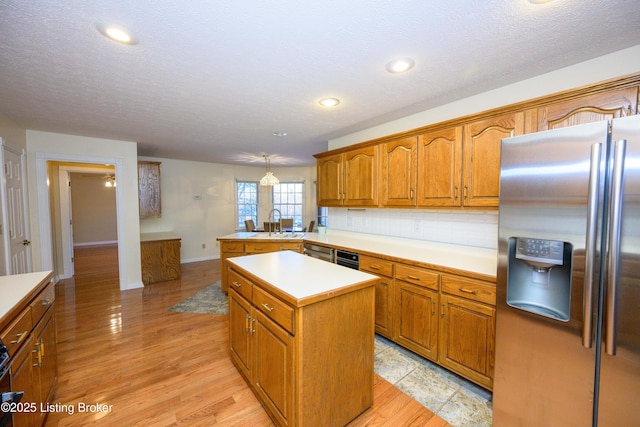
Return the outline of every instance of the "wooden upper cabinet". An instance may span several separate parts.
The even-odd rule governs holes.
[[[343,154],[335,154],[317,159],[317,204],[320,206],[338,206],[343,204]]]
[[[415,206],[417,197],[416,191],[417,157],[417,137],[413,136],[381,144],[380,148],[381,168],[381,189],[382,205],[387,206]]]
[[[378,206],[378,181],[379,175],[378,166],[379,162],[378,155],[378,146],[372,146],[350,151],[344,153],[344,205],[349,206]]]
[[[371,146],[318,158],[317,163],[317,202],[319,206],[378,206],[378,146]]]
[[[139,218],[153,217],[157,217],[161,216],[161,199],[160,176],[160,162],[142,161],[138,161],[139,204]]]
[[[463,161],[463,205],[471,207],[497,207],[499,202],[500,161],[501,139],[524,134],[524,112],[518,112],[490,118],[469,124],[464,126]]]
[[[631,87],[587,96],[559,102],[538,108],[533,114],[537,114],[537,131],[542,131],[622,117],[638,114],[638,87]]]
[[[418,159],[417,206],[461,206],[461,194],[462,138],[462,127],[456,127],[428,133],[418,136]]]

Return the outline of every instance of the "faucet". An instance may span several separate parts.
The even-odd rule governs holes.
[[[280,231],[282,231],[282,215],[280,211],[280,210],[274,208],[270,211],[268,216],[269,228],[269,236],[271,236],[272,226],[271,221],[272,223],[272,218],[275,222],[275,212],[277,212],[279,216],[280,227]]]

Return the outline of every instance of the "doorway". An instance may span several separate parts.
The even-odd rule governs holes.
[[[84,164],[73,164],[58,162],[51,162],[50,169],[58,168],[58,183],[60,228],[54,227],[54,237],[56,252],[54,258],[60,279],[71,278],[75,273],[75,248],[79,245],[97,245],[106,244],[117,245],[117,215],[115,177],[115,168],[110,165]],[[52,223],[56,223],[55,218],[57,212],[52,211]]]

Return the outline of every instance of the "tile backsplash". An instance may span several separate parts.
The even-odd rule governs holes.
[[[455,244],[493,249],[497,249],[498,223],[498,211],[490,211],[471,212],[407,209],[387,209],[329,208],[328,219],[328,229],[365,233]]]

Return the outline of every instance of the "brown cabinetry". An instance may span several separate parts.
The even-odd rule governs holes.
[[[438,318],[437,311],[439,295],[438,291],[439,283],[439,274],[414,267],[409,267],[396,264],[395,299],[396,316],[394,320],[395,329],[394,340],[400,344],[431,360],[438,361]]]
[[[495,336],[495,285],[446,275],[442,279],[442,287],[440,312],[441,320],[440,326],[439,363],[465,377],[491,390],[493,383]]]
[[[417,205],[424,207],[456,207],[461,206],[462,164],[462,127],[456,127],[423,134],[419,136],[418,161],[418,196]]]
[[[138,166],[139,218],[158,217],[161,215],[161,198],[160,175],[160,162],[144,161],[139,161]]]
[[[376,284],[375,291],[375,331],[380,334],[389,338],[393,337],[393,323],[392,325],[393,313],[394,281],[394,267],[393,262],[378,258],[364,255],[360,255],[359,262],[359,266],[360,270],[377,275],[381,280]]]
[[[344,425],[373,404],[373,332],[374,288],[370,286],[352,291],[322,298],[315,297],[313,302],[296,305],[283,300],[278,290],[274,291],[271,286],[259,280],[250,281],[242,269],[232,265],[227,275],[239,282],[241,286],[230,286],[229,293],[230,354],[232,360],[276,424],[284,426]]]
[[[535,130],[540,131],[553,129],[627,116],[638,114],[638,87],[630,87],[601,93],[593,94],[557,102],[527,112],[534,117],[533,122],[538,126]]]
[[[500,163],[501,142],[503,138],[524,134],[524,113],[518,112],[490,118],[472,123],[464,126],[463,147],[463,196],[462,205],[470,207],[497,207],[499,199]]]
[[[317,163],[317,202],[319,206],[378,206],[378,182],[379,178],[378,163],[378,146],[371,146],[318,158]]]
[[[34,288],[34,292],[25,298],[27,305],[20,307],[8,318],[2,318],[4,328],[0,331],[0,337],[9,350],[11,357],[9,364],[10,373],[13,391],[20,391],[24,392],[21,402],[27,405],[33,405],[34,410],[26,410],[13,414],[13,426],[18,427],[30,427],[43,425],[47,413],[39,410],[48,403],[52,401],[57,378],[57,353],[54,309],[55,295],[54,285],[50,282],[51,272]],[[36,277],[41,273],[28,273],[28,275],[18,275],[25,277]]]
[[[179,279],[181,276],[181,258],[180,253],[181,243],[181,239],[171,233],[145,233],[141,235],[141,258],[142,280],[145,285],[160,282]]]
[[[380,177],[381,193],[381,204],[384,206],[415,206],[416,202],[417,169],[418,160],[417,156],[418,150],[417,137],[409,137],[384,143],[380,147],[381,169]]]

